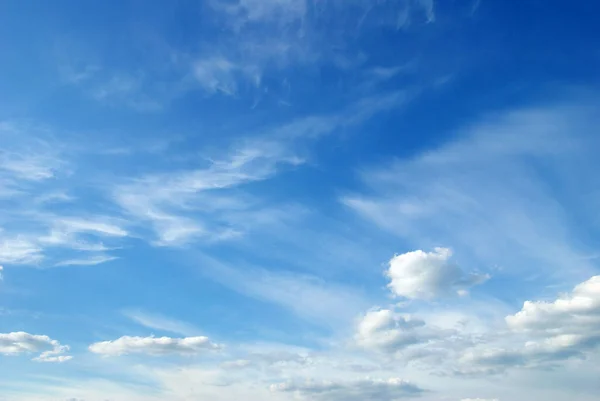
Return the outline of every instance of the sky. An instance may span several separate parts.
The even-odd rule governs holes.
[[[584,0],[331,0],[31,1],[3,0],[0,9],[0,401],[400,401],[593,401],[600,389],[600,223],[600,158],[600,30],[597,25],[600,3]]]

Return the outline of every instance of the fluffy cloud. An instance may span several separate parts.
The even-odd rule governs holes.
[[[374,380],[368,379],[345,382],[322,381],[324,382],[309,381],[302,383],[289,382],[271,385],[271,391],[278,392],[286,392],[293,393],[308,399],[322,401],[393,401],[401,398],[417,396],[424,391],[421,388],[409,382],[396,378],[391,378],[387,380]]]
[[[0,333],[0,354],[9,355],[17,355],[25,353],[36,353],[41,352],[39,356],[32,359],[39,362],[64,362],[70,360],[72,356],[62,355],[69,350],[69,346],[65,346],[45,335],[34,335],[24,332],[13,332],[9,333]]]
[[[359,322],[355,339],[358,344],[366,348],[377,349],[388,351],[398,350],[414,344],[426,342],[430,339],[435,337],[434,332],[425,327],[425,322],[410,316],[403,316],[388,309],[370,310]]]
[[[506,321],[510,328],[516,331],[553,334],[584,334],[594,331],[600,330],[600,276],[595,276],[573,288],[572,294],[567,294],[552,302],[540,302],[526,301],[521,311],[513,315],[506,317]]]
[[[166,355],[173,354],[192,355],[200,353],[207,350],[215,350],[220,348],[220,345],[211,342],[208,338],[203,336],[178,338],[164,337],[136,337],[124,336],[116,340],[112,341],[97,342],[89,346],[89,350],[94,353],[112,356],[117,356],[131,354]]]
[[[494,343],[482,344],[466,351],[459,360],[461,373],[495,373],[517,367],[534,368],[552,365],[570,358],[583,358],[600,344],[600,276],[595,276],[576,286],[570,294],[564,294],[553,302],[537,301],[526,301],[521,311],[506,317],[506,323],[511,332],[504,334],[503,343]]]
[[[577,285],[570,294],[563,295],[553,302],[537,301],[539,302],[526,301],[518,313],[506,317],[506,321],[509,328],[518,333],[526,333],[532,340],[527,342],[525,348],[529,353],[533,352],[537,355],[541,353],[559,359],[582,354],[585,350],[590,349],[600,344],[600,276],[594,276],[587,280]]]
[[[455,264],[449,261],[452,254],[451,250],[444,248],[435,248],[434,252],[426,252],[419,250],[394,256],[390,261],[387,275],[391,281],[388,286],[395,295],[411,299],[431,299],[455,293],[463,294],[466,289],[487,280],[490,276],[472,273],[466,274]]]

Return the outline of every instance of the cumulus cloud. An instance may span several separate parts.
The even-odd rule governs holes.
[[[577,285],[570,294],[564,294],[553,302],[537,301],[526,301],[518,313],[506,317],[506,321],[509,328],[518,333],[525,333],[532,339],[526,343],[525,349],[530,352],[546,354],[559,359],[581,354],[586,350],[598,346],[600,342],[600,276],[595,276]]]
[[[514,315],[506,316],[506,321],[511,330],[552,334],[584,334],[592,330],[600,330],[600,276],[593,276],[588,280],[575,286],[571,294],[566,294],[552,302],[536,301],[526,301],[520,311]]]
[[[430,339],[435,337],[434,332],[425,327],[425,322],[419,319],[409,316],[403,316],[388,309],[371,310],[360,320],[355,338],[358,344],[366,348],[378,349],[386,351],[393,351],[401,349],[411,345],[426,342]]]
[[[458,266],[449,260],[452,255],[451,250],[446,248],[435,248],[434,252],[425,252],[421,250],[414,251],[394,256],[389,263],[389,268],[386,274],[391,281],[388,286],[395,295],[411,299],[431,299],[456,293],[463,295],[465,290],[474,285],[479,284],[488,279],[488,275],[463,272]]]
[[[343,382],[327,381],[307,381],[302,383],[288,382],[271,385],[270,389],[274,392],[284,392],[293,393],[307,399],[322,401],[393,401],[401,398],[417,396],[425,390],[407,381],[397,378],[391,378],[386,380],[367,379]]]
[[[64,362],[73,358],[63,354],[69,350],[68,346],[62,345],[57,341],[45,335],[35,335],[24,332],[12,332],[10,333],[0,333],[0,354],[9,355],[17,355],[27,353],[40,353],[40,355],[33,358],[34,361],[43,362]]]
[[[192,355],[207,351],[221,349],[220,345],[213,343],[206,337],[202,336],[178,338],[164,337],[136,337],[124,336],[116,340],[99,342],[89,345],[89,350],[94,353],[110,356],[118,356],[132,354],[163,355],[175,354],[186,355]]]
[[[520,311],[505,318],[507,325],[511,332],[505,333],[503,343],[494,343],[482,344],[466,351],[459,360],[461,373],[496,373],[514,367],[535,368],[553,365],[570,358],[584,358],[600,344],[600,276],[595,276],[576,286],[571,293],[562,295],[553,302],[539,301],[526,301]]]

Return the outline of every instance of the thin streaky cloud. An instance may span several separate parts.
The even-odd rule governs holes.
[[[188,323],[158,314],[145,312],[141,310],[133,309],[127,309],[122,311],[123,315],[135,323],[148,328],[188,336],[198,335],[201,331],[199,329]]]
[[[107,263],[115,260],[119,258],[115,256],[103,255],[99,255],[97,256],[91,256],[87,258],[83,259],[70,259],[61,261],[53,265],[59,267],[62,266],[92,266]]]

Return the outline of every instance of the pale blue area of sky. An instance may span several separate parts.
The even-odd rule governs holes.
[[[0,332],[45,335],[70,349],[55,353],[74,357],[60,364],[31,361],[44,350],[37,345],[15,351],[16,339],[0,338],[0,400],[30,400],[37,383],[54,383],[45,395],[95,400],[95,392],[65,383],[99,380],[140,384],[158,399],[194,400],[173,391],[164,381],[139,370],[148,363],[159,365],[157,357],[125,356],[137,370],[113,370],[114,359],[98,356],[90,345],[127,336],[186,338],[204,336],[226,347],[220,357],[161,355],[160,369],[238,359],[239,349],[286,344],[321,355],[356,356],[352,343],[358,320],[373,308],[399,309],[437,323],[493,328],[521,309],[525,300],[551,301],[598,274],[598,162],[600,4],[592,1],[367,0],[9,1],[0,4]],[[403,289],[395,288],[390,259],[419,249],[434,254],[437,247],[452,249],[452,260],[414,280],[435,292],[436,300],[417,296],[410,277],[402,275]],[[490,396],[482,383],[469,380],[461,393],[461,378],[448,382],[448,398],[440,398],[440,388],[421,396],[433,400],[542,398],[528,385]],[[317,401],[341,400],[319,388],[282,387],[281,394],[305,397],[313,390]],[[585,345],[560,355],[589,357],[600,325],[595,325]],[[402,375],[401,364],[380,360],[378,375]],[[591,400],[598,385],[580,379],[581,400]],[[110,400],[131,398],[110,386]],[[411,370],[406,372],[427,390],[429,383]],[[482,280],[452,276],[455,267]],[[275,374],[254,383],[285,381]],[[599,291],[588,296],[592,305],[600,305]],[[553,401],[570,392],[567,382]],[[540,383],[537,369],[528,383]],[[391,391],[377,400],[394,400]]]

